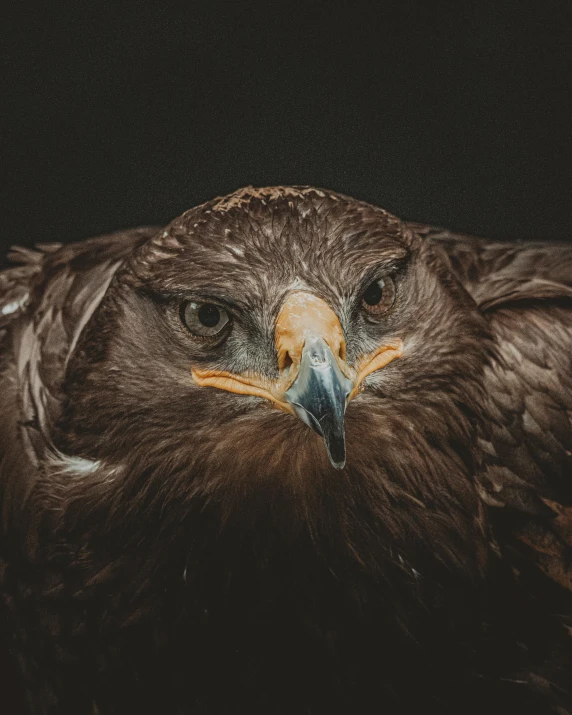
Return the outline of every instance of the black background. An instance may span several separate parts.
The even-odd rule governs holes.
[[[491,4],[488,10],[455,2],[371,2],[364,6],[349,2],[267,2],[189,3],[184,12],[169,11],[167,3],[72,4],[59,14],[46,5],[19,4],[4,25],[3,170],[7,187],[2,193],[2,254],[9,244],[78,239],[118,228],[167,221],[191,206],[246,185],[311,184],[340,191],[379,204],[402,217],[496,238],[569,238],[571,231],[572,148],[569,79],[572,63],[569,0],[554,2]]]

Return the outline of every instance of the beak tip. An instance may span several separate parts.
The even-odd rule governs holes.
[[[326,450],[331,463],[334,468],[340,470],[344,468],[346,463],[346,453],[343,435],[341,439],[342,440],[333,442],[330,440],[326,440]]]

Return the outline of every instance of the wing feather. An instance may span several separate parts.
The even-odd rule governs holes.
[[[50,433],[60,411],[61,387],[67,362],[83,329],[103,296],[116,270],[134,248],[155,234],[158,229],[145,227],[116,233],[65,246],[53,244],[42,245],[39,250],[14,248],[8,258],[21,264],[0,272],[0,433],[9,437],[0,447],[0,478],[3,524],[6,529],[11,519],[17,519],[17,508],[22,505],[37,475],[42,456],[51,449]]]
[[[478,487],[484,502],[498,509],[496,522],[501,524],[501,533],[508,531],[518,538],[541,569],[555,581],[572,591],[572,246],[554,243],[504,243],[453,234],[442,229],[414,226],[415,230],[431,242],[435,251],[449,267],[489,320],[496,345],[496,353],[485,373],[491,431],[482,438],[483,451],[488,455],[486,470],[478,478]]]

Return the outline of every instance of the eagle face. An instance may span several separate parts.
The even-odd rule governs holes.
[[[137,490],[159,489],[181,508],[180,519],[194,498],[218,502],[224,515],[236,515],[246,500],[255,514],[276,508],[276,518],[312,524],[312,530],[355,519],[356,502],[363,502],[367,514],[376,492],[375,518],[389,542],[420,537],[424,528],[421,516],[411,528],[412,511],[447,513],[447,524],[474,541],[475,494],[468,475],[474,468],[475,425],[479,418],[478,393],[488,338],[486,324],[470,299],[433,258],[428,248],[397,219],[381,210],[335,194],[307,189],[245,191],[188,211],[135,251],[120,269],[81,338],[66,372],[66,407],[60,425],[60,449],[104,465]],[[454,504],[440,497],[444,492],[456,494]],[[433,523],[430,530],[437,540],[440,532]]]

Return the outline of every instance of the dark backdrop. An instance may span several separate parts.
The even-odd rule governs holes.
[[[2,253],[8,244],[77,239],[126,226],[165,222],[191,206],[244,185],[312,184],[344,192],[380,205],[405,218],[499,238],[569,238],[571,234],[572,144],[570,137],[570,1],[538,2],[529,10],[524,3],[496,3],[487,11],[455,2],[354,3],[310,0],[304,3],[244,2],[188,4],[185,13],[168,12],[166,3],[79,3],[58,14],[46,4],[19,4],[4,27],[3,155],[2,168],[7,187],[2,193]]]

